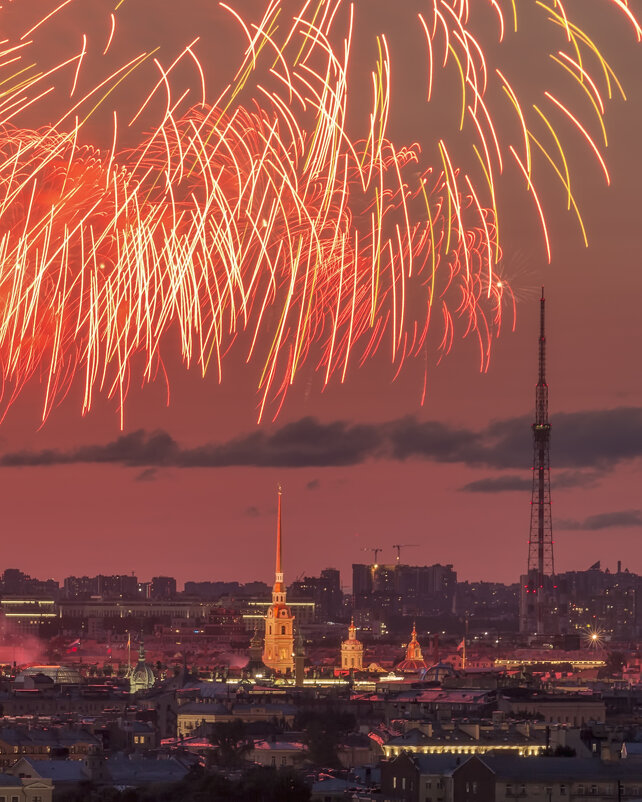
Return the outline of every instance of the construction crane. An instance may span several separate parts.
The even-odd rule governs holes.
[[[400,553],[402,548],[416,547],[419,545],[417,544],[396,544],[398,545],[393,545],[392,548],[397,550],[397,552],[396,563],[399,564],[400,560]]]
[[[362,551],[369,551],[373,552],[374,556],[373,566],[374,564],[375,568],[378,564],[378,555],[383,549],[380,547],[364,547],[363,546]]]

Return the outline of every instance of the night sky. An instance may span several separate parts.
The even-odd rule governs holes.
[[[629,101],[613,100],[607,108],[609,188],[583,142],[569,134],[569,158],[591,245],[587,251],[553,181],[543,197],[551,226],[554,260],[547,266],[536,211],[514,172],[502,184],[504,255],[502,270],[518,298],[515,331],[509,308],[487,372],[480,374],[478,349],[472,338],[459,341],[437,366],[438,353],[431,354],[426,404],[420,405],[424,365],[412,364],[394,381],[387,353],[325,389],[311,366],[301,373],[276,420],[257,424],[256,370],[239,360],[228,363],[220,387],[213,372],[202,379],[197,370],[185,371],[176,352],[166,357],[171,399],[163,382],[129,391],[122,433],[116,403],[99,397],[89,415],[80,417],[81,389],[75,388],[42,426],[38,414],[43,389],[34,382],[10,410],[0,428],[4,564],[40,577],[135,572],[142,578],[165,573],[183,580],[272,580],[277,484],[284,487],[284,565],[286,582],[331,566],[341,569],[343,585],[350,585],[350,564],[371,559],[364,549],[383,547],[379,562],[393,562],[392,544],[416,544],[401,554],[410,563],[453,563],[460,579],[514,582],[526,568],[532,454],[530,425],[534,412],[540,286],[546,286],[555,570],[585,569],[597,560],[614,570],[618,559],[632,571],[642,572],[642,486],[641,255],[640,208],[642,118],[641,51],[631,30],[605,0],[576,0],[566,3],[596,37],[624,85]],[[196,48],[213,87],[230,79],[242,40],[230,17],[208,1],[187,0],[179,5],[149,0],[125,0],[107,64],[123,61],[134,51],[160,45],[159,58],[166,64],[194,37],[203,36]],[[354,71],[368,76],[375,33],[385,31],[390,40],[394,73],[391,135],[396,141],[421,141],[427,161],[433,157],[442,117],[452,119],[452,94],[444,90],[428,114],[415,99],[425,90],[425,68],[414,13],[389,13],[394,4],[358,1]],[[498,48],[491,14],[480,17],[479,31],[490,43],[488,53],[529,99],[552,85],[548,53],[561,44],[526,15],[516,42]],[[76,0],[41,32],[40,58],[52,63],[77,50],[84,31],[92,42],[104,42],[113,1]],[[4,21],[7,36],[14,37],[31,25],[34,11],[57,4],[14,0]],[[156,75],[149,69],[133,76],[109,102],[121,109],[133,109]],[[23,124],[38,125],[53,121],[63,97],[55,94]],[[82,135],[108,147],[111,132],[99,114]],[[81,79],[89,85],[107,67],[99,57],[89,58]],[[356,97],[350,120],[358,129],[360,104]],[[195,83],[194,70],[186,68],[179,81]],[[56,87],[67,94],[73,70]],[[632,10],[642,15],[642,2],[630,2]]]

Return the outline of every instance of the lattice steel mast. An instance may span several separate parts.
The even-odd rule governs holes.
[[[528,562],[528,592],[535,595],[535,602],[538,635],[544,633],[544,616],[547,593],[547,577],[552,577],[554,572],[550,479],[550,437],[551,427],[548,417],[548,387],[546,379],[545,298],[543,286],[540,307],[539,368],[535,402],[535,421],[532,426],[534,448],[530,530]]]

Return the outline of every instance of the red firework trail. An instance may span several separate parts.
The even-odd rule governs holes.
[[[222,3],[248,37],[234,80],[211,103],[194,41],[168,67],[144,51],[83,94],[77,91],[89,40],[83,35],[82,50],[46,72],[34,71],[30,36],[66,11],[70,1],[52,8],[17,41],[2,44],[3,93],[0,99],[0,348],[5,410],[34,377],[44,384],[43,420],[77,380],[84,385],[83,413],[99,390],[118,399],[121,414],[130,379],[152,381],[178,334],[184,363],[224,375],[224,357],[233,345],[259,366],[260,419],[269,402],[277,411],[303,364],[311,363],[326,382],[339,380],[382,348],[389,352],[396,374],[408,359],[426,354],[430,339],[446,353],[458,332],[478,337],[481,369],[486,368],[510,288],[495,274],[500,248],[496,179],[512,161],[533,197],[548,252],[550,243],[533,167],[535,151],[546,160],[584,231],[555,115],[569,121],[609,177],[600,149],[583,122],[553,92],[543,91],[541,103],[526,108],[505,73],[491,68],[469,24],[469,4],[463,0],[425,2],[416,20],[426,45],[427,103],[441,73],[452,68],[460,78],[461,94],[454,106],[461,130],[468,130],[479,176],[456,165],[445,140],[436,142],[437,167],[429,165],[419,146],[395,143],[388,134],[391,99],[391,58],[385,34],[379,36],[368,124],[359,139],[349,136],[346,121],[350,84],[349,62],[355,34],[355,11],[336,0],[307,1],[286,17],[284,3],[268,2],[262,19],[252,24]],[[114,109],[114,145],[103,151],[82,143],[83,128],[97,108],[104,110],[113,87],[151,60],[161,76],[141,102],[134,120],[162,96],[165,112],[135,148],[117,149],[118,109]],[[538,4],[568,46],[550,56],[574,80],[603,131],[604,98],[620,85],[598,48],[558,2]],[[31,131],[20,120],[40,104],[65,70],[72,72],[69,106],[53,126]],[[517,121],[521,141],[505,143],[495,124],[488,95],[497,88]],[[198,75],[200,103],[187,107],[173,85],[174,69],[189,60]],[[487,8],[496,18],[500,40],[517,28],[516,3],[489,0]],[[639,41],[641,29],[625,1],[605,2],[626,18]],[[114,49],[119,7],[111,13],[105,53]]]

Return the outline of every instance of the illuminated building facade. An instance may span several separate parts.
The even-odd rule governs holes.
[[[293,631],[294,617],[286,603],[286,593],[282,568],[282,492],[279,487],[278,496],[278,510],[275,581],[272,594],[272,603],[267,612],[265,619],[265,630],[263,660],[264,664],[278,674],[285,674],[292,673],[294,666],[293,648],[294,644]]]
[[[413,624],[411,638],[407,646],[405,659],[397,665],[397,669],[404,672],[416,672],[428,668],[424,660],[420,645],[417,639],[417,634],[415,625]]]
[[[153,670],[145,661],[145,651],[143,641],[141,637],[139,648],[139,657],[138,662],[132,671],[129,677],[130,685],[130,693],[133,694],[142,691],[148,690],[154,686],[155,682],[155,678]]]
[[[381,564],[366,565],[353,563],[352,570],[354,610],[358,612],[357,619],[363,619],[362,611],[377,611],[378,620],[386,621],[389,625],[400,616],[431,616],[452,614],[457,584],[457,575],[452,565],[413,566],[402,564],[385,565]]]
[[[351,620],[349,631],[348,639],[343,641],[341,647],[341,669],[345,671],[354,670],[362,670],[363,666],[363,656],[364,650],[363,645],[356,637],[356,628],[354,624],[354,620]]]

